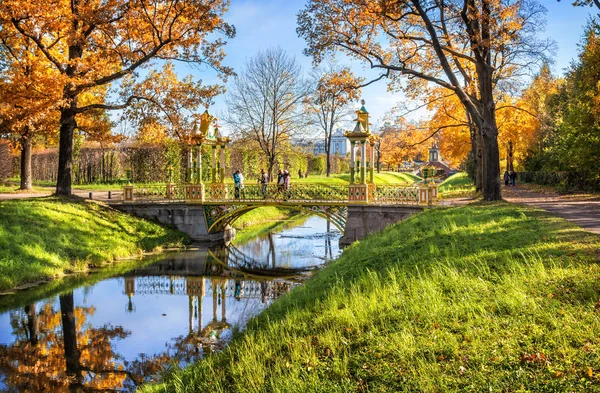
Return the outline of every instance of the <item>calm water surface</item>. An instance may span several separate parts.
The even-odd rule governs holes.
[[[258,314],[275,299],[301,283],[306,273],[298,275],[297,270],[309,270],[339,255],[338,241],[341,234],[323,219],[313,216],[293,227],[259,237],[244,244],[233,244],[225,248],[205,248],[172,255],[158,262],[141,266],[121,275],[90,285],[84,285],[70,292],[35,301],[26,306],[0,313],[0,392],[50,391],[55,392],[80,392],[104,390],[133,391],[136,384],[157,379],[162,371],[174,364],[184,365],[224,346],[237,328],[242,330],[250,318]]]

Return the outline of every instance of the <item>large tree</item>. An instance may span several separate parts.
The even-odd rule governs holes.
[[[326,176],[329,177],[331,172],[331,146],[332,136],[334,129],[344,118],[349,116],[352,112],[349,104],[359,98],[360,94],[360,88],[357,88],[363,80],[354,76],[351,70],[347,67],[342,67],[331,64],[325,69],[316,69],[311,75],[314,86],[314,90],[307,101],[308,111],[313,117],[316,124],[323,132],[325,141],[326,167]]]
[[[305,52],[318,62],[327,54],[340,50],[382,72],[375,80],[388,78],[391,89],[401,89],[411,93],[426,92],[432,84],[440,86],[455,94],[465,108],[481,142],[482,158],[482,192],[486,200],[501,199],[499,157],[495,91],[507,75],[516,75],[524,68],[528,68],[533,54],[545,49],[531,41],[537,17],[542,11],[535,1],[521,0],[384,0],[369,2],[358,0],[310,0],[298,16],[298,33],[309,44]]]
[[[59,111],[62,93],[54,82],[59,75],[54,69],[48,68],[32,40],[22,40],[8,30],[0,30],[0,103],[0,124],[3,130],[21,151],[20,180],[20,188],[29,191],[32,187],[32,175],[31,162],[34,145],[42,145],[55,144],[58,137],[59,123]],[[86,134],[87,139],[98,141],[105,141],[114,137],[110,132],[110,121],[103,110],[95,109],[77,115],[78,129]],[[94,91],[87,91],[81,95],[81,104],[95,102],[106,97],[106,88],[99,88]]]
[[[57,76],[52,71],[47,69],[44,63],[39,61],[35,45],[30,40],[22,41],[15,37],[5,30],[0,30],[0,101],[4,103],[0,107],[0,123],[4,132],[7,133],[21,152],[20,175],[20,190],[32,190],[32,182],[31,159],[35,139],[39,140],[57,133],[58,118],[56,114],[61,95],[59,91],[53,89],[53,79]]]
[[[290,56],[282,48],[272,48],[258,54],[247,62],[241,72],[235,79],[226,100],[228,105],[228,111],[224,119],[235,131],[258,142],[261,150],[264,154],[267,162],[267,172],[272,175],[274,165],[281,153],[282,146],[301,132],[306,124],[306,117],[301,110],[301,105],[310,92],[309,84],[302,81],[302,70],[295,58]]]
[[[596,7],[600,9],[600,0],[575,0],[573,3],[573,5],[578,6],[591,6],[595,5]],[[557,0],[559,1],[561,0]]]
[[[223,20],[222,16],[227,10],[228,0],[200,0],[190,1],[168,0],[56,0],[52,1],[38,0],[5,0],[0,3],[0,29],[13,31],[16,36],[34,43],[47,65],[57,71],[58,76],[53,80],[61,94],[59,113],[60,119],[59,164],[56,192],[60,195],[69,195],[71,191],[73,144],[73,133],[77,126],[76,115],[95,109],[122,109],[132,101],[132,97],[118,104],[110,104],[105,100],[84,104],[80,102],[81,95],[104,86],[116,87],[120,79],[142,68],[151,66],[154,59],[167,59],[212,67],[223,77],[232,71],[221,64],[224,54],[222,47],[225,42],[220,38],[218,32],[230,38],[234,35],[234,29]]]

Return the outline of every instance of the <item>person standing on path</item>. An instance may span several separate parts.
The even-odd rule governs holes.
[[[235,199],[239,199],[240,193],[240,174],[239,170],[237,170],[233,173],[234,187],[234,191]]]
[[[242,173],[238,170],[234,173],[235,193],[235,197],[237,200],[240,196],[241,194],[242,198],[245,198],[244,193],[244,177]]]
[[[283,181],[284,196],[284,200],[286,200],[289,198],[290,180],[291,177],[288,171],[286,170],[285,170],[282,177]]]
[[[515,186],[516,178],[516,173],[513,169],[513,171],[511,171],[510,176],[510,181],[512,186]]]
[[[261,184],[262,188],[263,199],[266,199],[267,197],[267,188],[269,180],[269,176],[268,175],[263,168],[261,172],[261,177],[259,180]]]
[[[283,194],[284,188],[284,174],[282,170],[281,169],[278,171],[277,182],[277,196],[278,198],[280,194]]]
[[[505,186],[508,186],[509,184],[510,177],[509,172],[508,170],[505,170],[503,177],[504,183],[505,181]]]

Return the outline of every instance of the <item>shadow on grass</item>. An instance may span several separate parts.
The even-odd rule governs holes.
[[[453,267],[460,269],[467,275],[480,275],[483,270],[489,275],[501,276],[512,271],[506,268],[509,259],[523,259],[524,254],[536,254],[546,263],[570,265],[576,256],[588,262],[598,262],[593,251],[600,237],[589,233],[565,221],[538,210],[502,203],[481,203],[454,209],[440,208],[409,218],[410,224],[406,222],[393,225],[384,236],[376,234],[362,241],[360,246],[365,252],[345,252],[342,257],[317,274],[305,285],[294,289],[292,296],[283,297],[249,325],[249,329],[259,328],[265,321],[274,322],[285,318],[287,312],[301,310],[314,311],[318,305],[331,295],[331,289],[343,281],[346,289],[364,281],[367,274],[376,274],[380,277],[386,277],[390,269],[396,268],[408,274],[426,273],[441,262],[451,261]],[[485,269],[473,269],[473,263],[485,267]],[[356,248],[356,243],[348,249]]]

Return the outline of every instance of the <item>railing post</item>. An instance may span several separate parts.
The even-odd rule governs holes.
[[[348,195],[349,203],[358,203],[363,204],[369,202],[369,186],[366,184],[350,184],[348,187]]]
[[[427,185],[419,187],[419,205],[429,205],[430,203],[430,194],[429,187]]]
[[[437,201],[438,197],[438,184],[432,183],[431,185],[430,183],[431,197],[431,202],[433,202]]]
[[[195,203],[200,203],[204,202],[205,198],[205,192],[204,183],[198,184],[189,184],[185,185],[185,196],[186,202],[192,203],[197,202]]]
[[[166,194],[165,192],[166,199],[170,199],[168,200],[174,199],[175,191],[174,193],[175,186],[174,184],[169,182],[169,183],[166,184]]]
[[[134,189],[133,185],[125,185],[124,188],[123,199],[124,197],[124,202],[133,202],[134,200]]]

